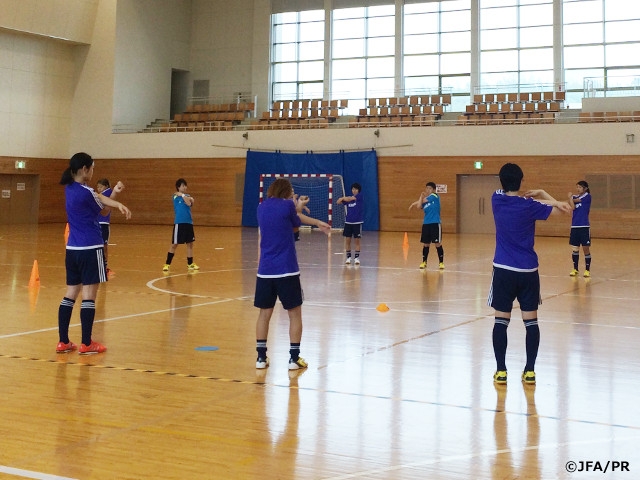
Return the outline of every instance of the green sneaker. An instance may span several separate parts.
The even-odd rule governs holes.
[[[507,371],[496,371],[496,372],[493,377],[496,384],[506,384],[507,382]]]

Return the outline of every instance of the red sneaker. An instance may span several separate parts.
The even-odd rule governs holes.
[[[82,355],[96,354],[105,352],[107,349],[107,347],[95,341],[91,341],[91,345],[87,346],[82,343],[78,349],[78,353]]]
[[[56,353],[68,353],[76,350],[77,349],[77,345],[70,341],[69,343],[65,343],[61,342],[58,343],[56,349]]]

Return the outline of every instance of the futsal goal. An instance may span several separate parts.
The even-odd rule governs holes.
[[[345,206],[336,204],[337,199],[345,195],[344,183],[342,175],[328,174],[260,174],[260,180],[259,203],[266,197],[269,186],[278,178],[287,178],[291,183],[296,194],[301,196],[306,195],[310,200],[307,206],[311,212],[309,216],[326,222],[334,229],[343,229],[345,220]]]

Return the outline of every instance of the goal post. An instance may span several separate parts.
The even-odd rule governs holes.
[[[334,229],[343,229],[346,215],[344,206],[336,203],[337,199],[345,195],[344,182],[341,175],[331,174],[302,174],[285,173],[281,174],[260,174],[259,203],[266,197],[269,186],[278,178],[287,178],[291,183],[296,194],[309,196],[310,200],[307,206],[311,212],[310,216],[328,223]]]

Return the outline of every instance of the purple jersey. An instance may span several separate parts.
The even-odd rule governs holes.
[[[535,226],[536,220],[546,220],[552,212],[553,207],[530,198],[506,195],[503,190],[497,190],[492,197],[492,205],[496,231],[496,248],[493,263],[494,267],[515,271],[525,272],[536,271],[538,267],[538,258],[534,248]]]
[[[297,275],[300,273],[296,254],[293,228],[301,226],[301,221],[297,214],[296,208],[293,201],[289,199],[273,198],[267,198],[258,206],[257,215],[260,232],[260,258],[257,276],[264,278],[273,278]]]
[[[581,195],[572,195],[575,205],[572,216],[572,228],[577,227],[590,227],[589,219],[589,215],[591,203],[591,196],[589,192],[586,192]]]
[[[74,181],[73,183],[65,187],[66,206],[67,220],[69,224],[69,236],[66,248],[72,250],[82,250],[103,247],[104,243],[102,236],[101,229],[98,222],[98,214],[104,208],[97,195],[92,188]]]
[[[363,224],[363,201],[361,192],[354,195],[355,200],[350,202],[346,204],[347,208],[346,218],[345,223],[354,224]]]
[[[101,224],[110,224],[110,220],[111,212],[109,209],[109,212],[105,215],[99,214],[98,221]],[[112,188],[108,188],[102,192],[102,195],[106,197],[110,197],[112,192]]]

